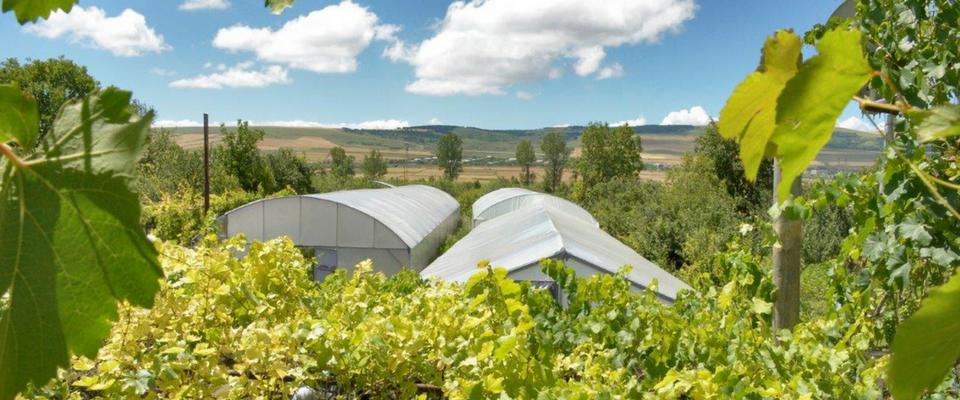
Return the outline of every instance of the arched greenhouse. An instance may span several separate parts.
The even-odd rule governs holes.
[[[273,239],[282,236],[289,236],[298,247],[313,248],[319,264],[314,271],[315,278],[322,279],[335,268],[350,268],[367,259],[371,259],[376,270],[391,275],[405,268],[421,271],[435,255],[442,241],[456,229],[460,215],[460,204],[452,197],[441,190],[429,186],[414,185],[393,188],[354,190],[266,199],[253,202],[231,211],[218,218],[221,228],[220,238],[232,237],[243,232],[249,241]]]
[[[473,216],[473,227],[475,228],[484,222],[525,207],[538,207],[544,204],[548,204],[565,211],[569,215],[579,218],[598,228],[599,224],[590,213],[575,203],[562,198],[521,188],[504,188],[489,193],[476,200],[472,206]]]
[[[531,281],[539,286],[554,289],[552,279],[541,271],[539,264],[541,259],[549,258],[561,260],[576,272],[578,277],[586,278],[599,273],[614,274],[623,266],[628,265],[633,269],[626,275],[633,291],[639,292],[648,288],[655,279],[658,283],[657,295],[662,302],[672,304],[681,289],[691,289],[688,285],[643,257],[592,223],[584,219],[580,213],[567,207],[559,207],[547,202],[537,206],[523,207],[487,221],[474,229],[421,272],[424,278],[435,277],[442,280],[456,282],[467,282],[473,275],[485,271],[476,267],[480,261],[488,260],[491,266],[507,268],[509,278],[519,281]],[[561,292],[554,291],[559,300],[565,301]]]

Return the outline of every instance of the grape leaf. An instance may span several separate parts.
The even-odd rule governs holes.
[[[918,135],[922,142],[928,142],[948,137],[960,135],[960,106],[948,104],[925,110],[914,109],[906,113],[906,114],[913,123],[917,125],[917,129]]]
[[[937,387],[960,356],[960,317],[960,275],[956,275],[944,285],[930,290],[929,296],[922,304],[919,310],[899,326],[897,334],[891,346],[892,354],[888,372],[888,383],[895,399],[917,399],[925,390]]]
[[[39,130],[38,106],[35,100],[23,94],[17,86],[7,85],[0,85],[0,143],[16,142],[26,150],[31,150],[36,143]]]
[[[924,246],[928,245],[931,241],[932,237],[921,222],[915,217],[908,217],[898,225],[900,235],[901,235],[915,241],[921,245]]]
[[[272,14],[278,14],[282,13],[285,9],[293,6],[296,0],[265,0],[265,7],[270,7]]]
[[[802,40],[791,31],[777,31],[773,37],[768,37],[764,46],[760,65],[757,71],[750,74],[735,90],[721,111],[719,126],[720,132],[724,137],[736,139],[740,144],[740,153],[748,179],[754,180],[760,165],[766,152],[769,139],[774,132],[776,112],[776,101],[787,82],[797,73],[801,54]]]
[[[872,70],[862,51],[862,32],[840,28],[826,33],[816,46],[819,54],[806,61],[798,72],[787,84],[777,99],[776,128],[770,139],[776,145],[783,176],[777,189],[780,199],[788,199],[793,180],[801,174],[814,159],[819,151],[831,138],[836,121],[850,100],[870,79]]]
[[[65,106],[40,146],[44,149],[3,172],[3,196],[0,200],[0,288],[10,295],[10,304],[0,317],[0,385],[0,398],[11,398],[29,382],[41,385],[54,376],[58,367],[67,367],[70,351],[92,359],[110,331],[110,321],[117,319],[117,300],[140,306],[151,306],[162,275],[157,259],[157,252],[139,226],[140,208],[135,182],[135,162],[144,146],[152,114],[142,119],[132,117],[129,112],[130,93],[109,89],[99,95]]]
[[[65,12],[69,12],[78,0],[2,0],[2,11],[5,13],[13,10],[18,22],[22,25],[28,22],[34,22],[40,18],[47,19],[52,11],[62,10]]]

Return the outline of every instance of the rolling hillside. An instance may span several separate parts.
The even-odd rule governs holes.
[[[496,160],[506,160],[513,157],[516,146],[522,139],[530,140],[538,151],[540,142],[547,132],[561,132],[574,148],[579,148],[579,136],[585,127],[576,126],[521,130],[492,130],[470,127],[436,125],[432,126],[419,126],[393,130],[371,130],[277,127],[262,127],[267,135],[260,148],[268,151],[283,147],[289,147],[302,152],[312,161],[323,161],[329,158],[328,151],[335,146],[342,146],[359,159],[371,149],[380,149],[388,159],[422,158],[433,154],[439,138],[450,132],[455,132],[463,139],[465,156],[473,159],[484,158],[484,165],[497,164]],[[814,166],[835,169],[853,169],[872,164],[882,146],[882,140],[876,135],[838,128]],[[693,150],[695,138],[703,132],[703,127],[684,125],[671,126],[647,125],[633,128],[643,137],[644,159],[651,164],[676,165],[683,154]],[[179,135],[179,143],[187,148],[199,148],[202,143],[202,128],[178,128],[174,131]],[[219,127],[211,127],[213,140],[217,142]]]

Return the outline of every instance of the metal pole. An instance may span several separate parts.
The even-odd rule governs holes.
[[[773,248],[773,271],[774,283],[777,288],[777,296],[774,302],[773,319],[773,326],[774,332],[784,329],[792,330],[799,323],[800,303],[800,279],[801,271],[800,267],[802,244],[802,220],[791,220],[782,216],[774,222],[774,228],[781,246]],[[782,170],[777,159],[774,159],[774,205],[779,203],[777,188],[782,178]],[[802,175],[796,178],[791,187],[791,194],[795,197],[802,195]]]
[[[209,166],[209,135],[208,114],[204,113],[203,118],[203,122],[204,126],[203,130],[204,136],[204,190],[203,194],[204,196],[204,216],[209,212],[210,204],[210,189]]]

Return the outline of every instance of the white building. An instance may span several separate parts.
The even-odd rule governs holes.
[[[267,199],[256,201],[233,210],[218,218],[221,228],[221,238],[232,237],[242,232],[250,240],[267,240],[288,235],[298,247],[313,248],[319,264],[313,275],[320,280],[335,268],[350,268],[367,259],[371,259],[376,270],[392,275],[405,268],[421,271],[436,254],[439,246],[457,227],[460,216],[459,202],[443,191],[429,186],[414,185],[392,188],[355,190]]]
[[[537,207],[548,204],[563,210],[568,214],[579,218],[595,227],[599,227],[599,224],[590,213],[578,205],[562,198],[521,188],[505,188],[488,193],[477,200],[472,206],[473,218],[473,227],[477,227],[484,222],[519,209],[529,207]]]
[[[553,280],[541,271],[539,264],[541,259],[549,258],[561,260],[576,272],[578,277],[585,278],[598,274],[613,274],[626,264],[633,268],[627,276],[635,292],[645,291],[655,279],[658,284],[657,295],[662,302],[671,305],[681,289],[691,289],[688,285],[643,257],[598,227],[597,222],[580,206],[570,207],[569,202],[534,196],[508,196],[507,193],[522,193],[513,189],[493,196],[501,201],[481,198],[474,205],[474,212],[483,219],[475,220],[475,228],[420,273],[426,278],[433,277],[448,281],[467,282],[474,274],[484,272],[476,266],[483,260],[488,260],[491,266],[507,268],[508,277],[518,281],[547,282]],[[489,204],[503,204],[505,201],[510,206],[493,212]],[[558,293],[561,302],[565,301],[562,293]]]

